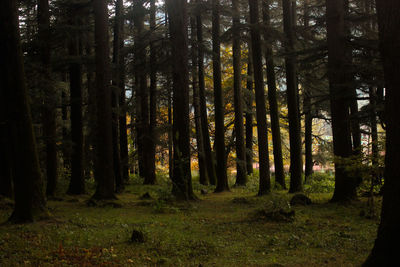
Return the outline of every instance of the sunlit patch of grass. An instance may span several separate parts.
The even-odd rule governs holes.
[[[0,258],[1,266],[69,266],[73,265],[100,266],[196,266],[262,266],[275,263],[287,266],[358,266],[366,258],[372,246],[376,232],[378,219],[369,220],[359,216],[360,211],[364,206],[364,202],[356,202],[347,206],[328,203],[331,193],[309,193],[314,204],[307,206],[291,207],[295,212],[294,221],[281,223],[251,219],[254,212],[260,209],[275,209],[284,208],[292,196],[283,191],[275,191],[267,196],[257,197],[257,183],[255,178],[249,179],[249,187],[231,187],[231,192],[214,194],[212,186],[204,186],[195,181],[193,186],[200,201],[179,203],[166,200],[170,194],[171,184],[165,175],[160,175],[156,186],[143,186],[140,178],[134,177],[126,188],[126,192],[118,195],[118,202],[122,204],[122,208],[87,206],[86,201],[91,195],[76,197],[64,196],[64,201],[49,201],[48,205],[53,215],[53,219],[24,225],[0,225]],[[145,243],[131,243],[130,239],[133,228],[141,231],[145,236]],[[0,210],[0,220],[5,221],[11,212],[11,207]],[[139,199],[147,191],[153,198],[146,200]],[[206,189],[209,193],[205,195],[200,194],[200,189]],[[229,183],[234,184],[233,176]]]

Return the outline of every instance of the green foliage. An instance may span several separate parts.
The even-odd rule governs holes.
[[[310,177],[309,175],[307,182],[304,186],[306,194],[307,193],[330,193],[334,191],[335,184],[335,180],[333,175],[331,173],[327,172],[314,172]]]

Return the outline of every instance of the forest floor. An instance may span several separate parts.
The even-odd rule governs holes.
[[[230,192],[214,194],[210,188],[194,183],[196,193],[200,200],[188,203],[177,203],[166,200],[169,194],[168,181],[155,186],[142,186],[139,180],[133,180],[123,193],[118,195],[118,200],[110,203],[104,202],[102,207],[86,205],[90,195],[76,197],[64,196],[60,199],[47,201],[52,216],[49,220],[39,221],[31,224],[15,225],[6,224],[0,225],[0,266],[210,266],[359,266],[366,258],[373,245],[379,220],[361,217],[360,212],[366,208],[366,199],[345,205],[328,203],[331,193],[308,194],[313,201],[313,205],[292,207],[287,203],[291,196],[283,191],[275,191],[270,195],[263,197],[255,197],[256,187],[248,188],[232,188]],[[293,221],[272,221],[261,215],[260,210],[294,209],[295,213]],[[12,212],[11,205],[2,200],[0,207],[0,221],[4,222]],[[130,241],[133,229],[144,233],[144,243]],[[139,197],[148,192],[153,198],[144,200]],[[206,189],[209,193],[205,195],[200,194],[200,189]]]

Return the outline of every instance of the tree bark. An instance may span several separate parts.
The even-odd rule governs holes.
[[[72,143],[71,162],[71,177],[67,194],[75,195],[84,194],[85,192],[84,168],[83,163],[83,155],[84,151],[83,142],[83,127],[82,104],[82,69],[81,64],[77,61],[80,54],[79,48],[80,42],[80,38],[78,32],[73,32],[69,45],[69,56],[74,57],[74,61],[69,65],[70,95],[71,115],[70,113],[71,127],[71,139]],[[72,5],[69,11],[71,18],[70,22],[72,27],[79,25],[77,13],[77,8]]]
[[[270,16],[270,11],[269,9],[270,1],[263,1],[263,20],[267,30],[264,30],[264,40],[266,43],[265,55],[267,72],[268,94],[271,122],[271,126],[273,146],[274,161],[275,173],[275,182],[279,184],[282,188],[286,189],[285,178],[283,166],[283,161],[281,140],[281,136],[279,118],[279,110],[277,98],[276,80],[275,73],[275,65],[273,57],[274,57],[272,47],[272,40],[268,31],[267,31],[269,27],[271,27]]]
[[[333,197],[331,201],[336,202],[347,201],[356,198],[356,184],[354,179],[346,170],[347,162],[352,153],[351,134],[349,118],[349,103],[348,96],[349,88],[345,69],[346,63],[345,25],[344,22],[344,0],[326,0],[326,6],[328,45],[328,70],[330,97],[333,138],[333,145],[335,160],[335,189]]]
[[[378,16],[380,45],[380,49],[383,62],[386,92],[386,98],[385,107],[387,116],[386,119],[386,133],[385,180],[384,193],[382,206],[381,221],[378,230],[378,235],[370,255],[363,266],[390,266],[395,265],[398,260],[398,246],[392,244],[397,244],[400,237],[400,233],[398,227],[400,223],[400,213],[397,211],[400,204],[400,180],[398,176],[400,169],[400,141],[398,137],[400,134],[400,118],[398,115],[400,111],[400,49],[400,18],[397,11],[400,10],[400,2],[396,0],[376,0],[376,4]]]
[[[259,19],[259,9],[258,0],[249,0],[250,13],[251,35],[254,77],[255,87],[256,109],[257,128],[259,152],[259,174],[260,178],[258,195],[264,195],[270,192],[271,188],[268,143],[268,132],[266,118],[265,89],[264,91],[262,60],[261,43]]]
[[[207,169],[208,178],[211,185],[216,185],[216,179],[215,160],[212,151],[211,147],[209,131],[208,127],[207,108],[207,104],[205,94],[205,86],[204,63],[204,49],[203,32],[203,28],[201,12],[202,10],[200,6],[199,6],[196,14],[196,18],[198,50],[198,59],[199,91],[200,109],[201,127],[203,136],[204,144],[204,150]],[[198,5],[201,5],[201,0],[197,0]]]
[[[58,163],[56,141],[57,136],[56,131],[57,127],[56,122],[56,103],[57,105],[56,94],[53,82],[51,78],[51,69],[50,62],[51,56],[50,23],[50,19],[49,4],[48,0],[38,0],[38,30],[41,62],[42,66],[41,73],[42,74],[41,81],[41,87],[43,88],[44,96],[43,110],[42,114],[43,124],[43,131],[46,147],[46,174],[47,178],[46,195],[49,196],[54,196],[57,184],[58,176]]]
[[[291,0],[282,0],[285,38],[285,64],[286,76],[287,98],[289,125],[290,156],[290,184],[289,193],[301,192],[303,190],[302,177],[302,160],[301,143],[300,120],[299,113],[298,92],[295,60],[296,62],[294,42],[295,41],[293,25],[294,25],[294,20],[292,16],[292,9]]]
[[[214,97],[215,119],[215,143],[217,166],[216,172],[217,178],[217,184],[215,192],[219,192],[228,191],[229,189],[227,174],[227,170],[225,154],[225,144],[224,121],[224,106],[221,79],[221,69],[220,46],[221,46],[220,39],[220,0],[212,0],[212,54]]]
[[[103,0],[94,0],[93,4],[95,19],[95,36],[96,54],[95,58],[96,68],[96,96],[97,118],[97,137],[95,150],[97,159],[95,166],[95,175],[97,183],[96,190],[92,198],[95,199],[115,199],[115,181],[113,163],[112,120],[111,97],[110,74],[108,32],[108,15],[107,2]]]
[[[16,223],[21,223],[33,221],[33,205],[34,191],[38,181],[41,181],[41,175],[30,110],[28,97],[20,42],[17,5],[15,0],[7,0],[2,2],[2,7],[0,11],[0,46],[2,54],[0,58],[0,73],[1,77],[0,96],[4,100],[6,115],[7,142],[11,144],[9,153],[12,163],[14,186],[15,203],[14,210],[8,221]]]
[[[191,55],[192,81],[193,99],[194,115],[196,134],[197,152],[198,156],[199,174],[199,182],[204,185],[208,185],[208,179],[206,165],[204,149],[204,143],[202,131],[200,108],[200,99],[198,85],[198,72],[197,68],[198,64],[198,50],[197,46],[196,23],[196,19],[193,15],[190,17],[191,35]]]
[[[243,99],[241,82],[242,82],[241,77],[242,68],[241,67],[241,55],[240,26],[240,16],[239,5],[238,0],[232,0],[233,39],[233,43],[232,47],[233,51],[233,59],[234,81],[234,98],[235,120],[236,149],[236,164],[237,168],[236,185],[245,185],[247,181],[246,160],[246,153],[244,135],[243,108],[243,104],[242,99]]]
[[[189,129],[190,125],[189,120],[189,95],[188,62],[188,48],[187,25],[187,4],[186,0],[166,0],[166,2],[169,18],[169,22],[170,36],[172,48],[172,65],[173,87],[173,173],[172,180],[173,186],[172,193],[177,199],[184,200],[196,199],[193,192],[190,163],[190,140]]]
[[[253,85],[254,81],[253,76],[253,66],[252,62],[251,41],[248,44],[248,54],[247,77],[246,86],[248,97],[246,100],[246,112],[245,116],[246,122],[245,126],[246,142],[246,164],[247,174],[250,175],[253,173],[253,104],[254,98]]]

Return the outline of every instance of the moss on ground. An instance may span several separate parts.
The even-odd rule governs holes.
[[[379,219],[370,220],[359,216],[366,203],[362,200],[345,206],[328,203],[330,193],[310,194],[314,204],[310,206],[288,207],[290,196],[281,190],[264,197],[255,197],[255,191],[240,187],[232,188],[231,192],[201,195],[199,190],[206,189],[211,193],[213,188],[202,186],[195,182],[194,187],[201,201],[186,203],[177,203],[169,200],[169,183],[160,179],[162,184],[154,186],[142,186],[137,178],[126,189],[125,193],[118,195],[118,202],[122,207],[113,205],[95,206],[88,206],[86,202],[89,196],[72,197],[64,196],[62,201],[49,201],[48,206],[53,218],[49,220],[23,225],[13,225],[5,224],[0,226],[0,266],[200,266],[267,266],[273,264],[288,266],[359,266],[367,256],[373,244]],[[295,222],[275,222],[259,220],[253,217],[256,211],[262,209],[281,209],[295,209]],[[130,240],[133,229],[143,232],[145,239],[145,243],[132,243]],[[0,220],[4,222],[13,210],[8,204],[0,208]],[[144,200],[139,198],[148,191],[153,198]]]

